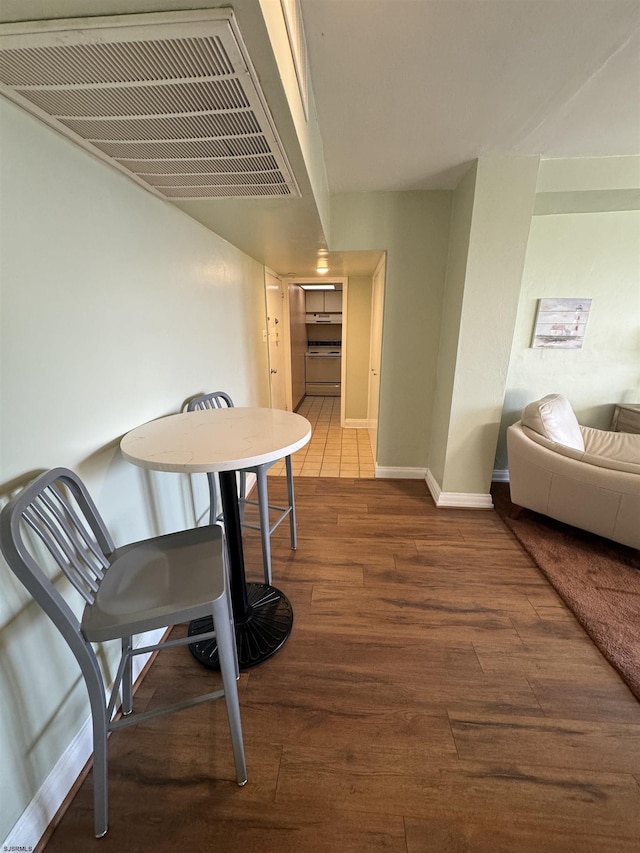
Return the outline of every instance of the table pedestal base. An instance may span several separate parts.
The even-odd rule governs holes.
[[[287,597],[274,587],[265,584],[247,583],[248,615],[245,621],[234,623],[240,670],[245,670],[264,661],[274,654],[286,641],[291,631],[293,623],[293,610]],[[219,669],[217,642],[215,638],[189,644],[188,649],[200,663],[211,669]],[[212,629],[212,618],[206,617],[195,620],[190,623],[188,633],[190,637]]]

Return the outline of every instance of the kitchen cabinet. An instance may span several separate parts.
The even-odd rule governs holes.
[[[305,304],[306,308],[306,313],[342,313],[342,291],[307,291]]]

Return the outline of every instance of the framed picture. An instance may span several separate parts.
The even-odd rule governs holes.
[[[580,349],[583,344],[586,326],[592,302],[590,298],[579,299],[575,298],[546,298],[538,300],[538,308],[532,342],[532,348],[575,349]]]

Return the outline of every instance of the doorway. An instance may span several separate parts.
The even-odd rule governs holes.
[[[285,321],[274,328],[270,317],[277,315],[278,304],[269,312],[270,346],[287,333],[287,372],[290,378],[289,401],[290,408],[308,418],[312,425],[313,435],[309,445],[293,456],[295,472],[302,476],[367,478],[375,476],[375,460],[384,285],[384,253],[379,253],[373,273],[364,271],[354,276],[353,321],[350,325],[347,314],[349,283],[345,276],[340,282],[343,297],[339,308],[337,301],[328,308],[325,299],[316,318],[310,318],[306,296],[310,291],[302,291],[303,284],[331,283],[318,278],[302,279],[292,276],[280,282],[275,275],[271,281],[273,295],[278,295],[277,286],[283,296]],[[321,358],[331,361],[324,348],[332,349],[339,345],[341,351],[340,396],[320,393],[318,385],[323,378],[310,371],[310,386],[306,382],[306,365],[315,346],[319,362]],[[270,471],[272,475],[284,474],[284,465],[274,465]],[[346,412],[347,387],[351,390],[349,417]],[[336,318],[323,316],[332,313],[342,315],[342,323],[336,324]],[[347,382],[347,350],[352,348],[352,352]],[[277,374],[271,374],[271,382],[277,381]],[[338,378],[333,376],[332,385],[337,386]],[[293,387],[296,375],[300,380]]]
[[[342,428],[340,424],[340,399],[336,397],[309,396],[304,399],[296,411],[308,419],[312,426],[312,436],[310,442],[303,448],[292,456],[294,475],[316,477],[374,478],[375,473],[368,433],[367,429]],[[270,475],[285,476],[285,464],[281,461],[268,470]]]

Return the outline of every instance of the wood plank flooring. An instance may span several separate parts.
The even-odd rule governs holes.
[[[422,481],[297,478],[298,551],[291,552],[284,524],[273,536],[274,583],[288,595],[296,612],[293,632],[286,645],[271,660],[241,675],[240,693],[249,779],[244,789],[236,786],[223,704],[207,705],[114,734],[110,741],[110,831],[103,840],[93,840],[91,779],[84,782],[46,847],[47,853],[174,851],[183,850],[276,853],[424,853],[636,853],[640,847],[640,705],[493,511],[436,510]],[[218,677],[199,666],[184,649],[161,653],[135,696],[140,707],[199,691]],[[245,547],[248,577],[261,580],[259,537],[248,532]],[[272,477],[268,487],[276,503],[284,499],[285,480]]]

